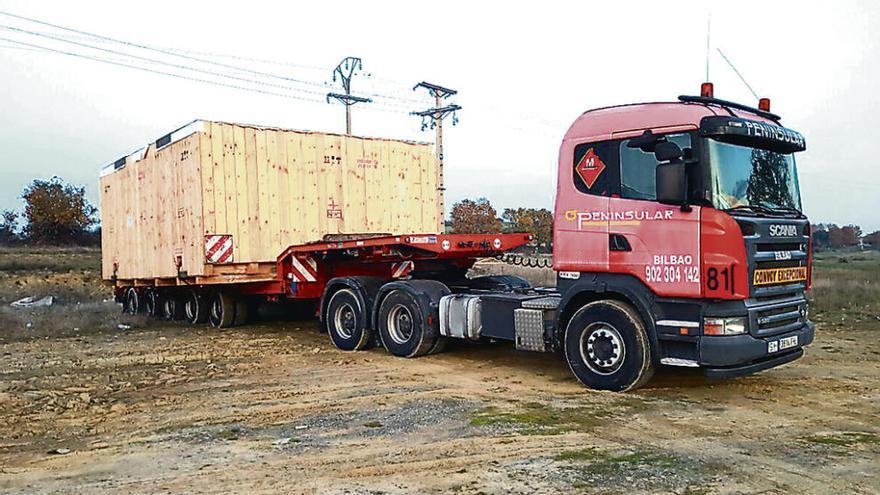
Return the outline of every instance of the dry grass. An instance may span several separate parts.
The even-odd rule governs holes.
[[[7,341],[50,336],[65,336],[104,331],[115,329],[123,319],[118,306],[113,301],[109,288],[102,284],[100,270],[100,249],[90,248],[23,247],[9,248],[0,248],[0,341]],[[56,300],[53,306],[41,308],[14,308],[9,306],[10,302],[29,296],[40,298],[49,295],[54,296]],[[126,324],[142,325],[142,318],[126,320]]]
[[[811,310],[816,320],[841,325],[857,322],[880,322],[880,252],[863,252],[843,253],[827,252],[818,254],[815,259],[813,275],[813,285]]]

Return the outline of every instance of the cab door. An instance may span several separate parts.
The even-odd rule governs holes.
[[[655,173],[658,162],[652,153],[628,147],[628,139],[618,141],[618,150],[620,173],[620,194],[609,199],[609,271],[633,275],[638,278],[656,294],[669,297],[700,297],[700,206],[693,206],[684,210],[679,206],[659,204],[656,200]],[[684,150],[692,147],[693,136],[689,133],[673,133],[666,136],[668,140],[677,144]]]

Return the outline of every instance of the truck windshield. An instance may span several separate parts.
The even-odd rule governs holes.
[[[711,175],[713,206],[719,209],[744,208],[782,210],[801,210],[801,205],[795,160],[792,154],[783,154],[777,152],[725,143],[710,138],[706,140],[708,147]]]

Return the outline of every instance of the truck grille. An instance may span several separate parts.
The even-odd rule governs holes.
[[[755,308],[754,315],[756,325],[754,327],[758,336],[768,336],[799,329],[805,322],[804,301],[800,298],[797,300],[785,301],[778,303],[773,303],[761,308]]]
[[[750,322],[750,332],[756,337],[766,337],[784,333],[801,328],[806,322],[806,301],[804,293],[806,289],[806,281],[798,281],[785,283],[754,285],[755,271],[791,268],[807,266],[808,256],[809,230],[805,219],[768,218],[737,218],[743,231],[747,254],[749,258],[749,272],[750,298],[746,300]],[[783,237],[776,236],[770,227],[775,224],[796,224],[796,235]]]

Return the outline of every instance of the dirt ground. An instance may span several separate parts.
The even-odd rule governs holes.
[[[554,493],[803,494],[880,493],[880,323],[875,316],[852,323],[838,312],[821,319],[816,341],[800,361],[761,374],[723,382],[709,381],[694,373],[664,371],[642,389],[624,395],[582,389],[558,356],[518,352],[503,344],[452,346],[446,353],[410,360],[395,358],[379,349],[355,353],[338,352],[312,321],[273,321],[225,331],[174,324],[134,322],[132,328],[122,329],[104,319],[118,311],[112,302],[95,302],[92,310],[106,316],[91,321],[96,328],[48,334],[33,326],[23,331],[7,312],[0,336],[0,493],[323,493],[376,494],[423,493],[509,494]],[[51,313],[33,321],[44,322],[63,313]]]

